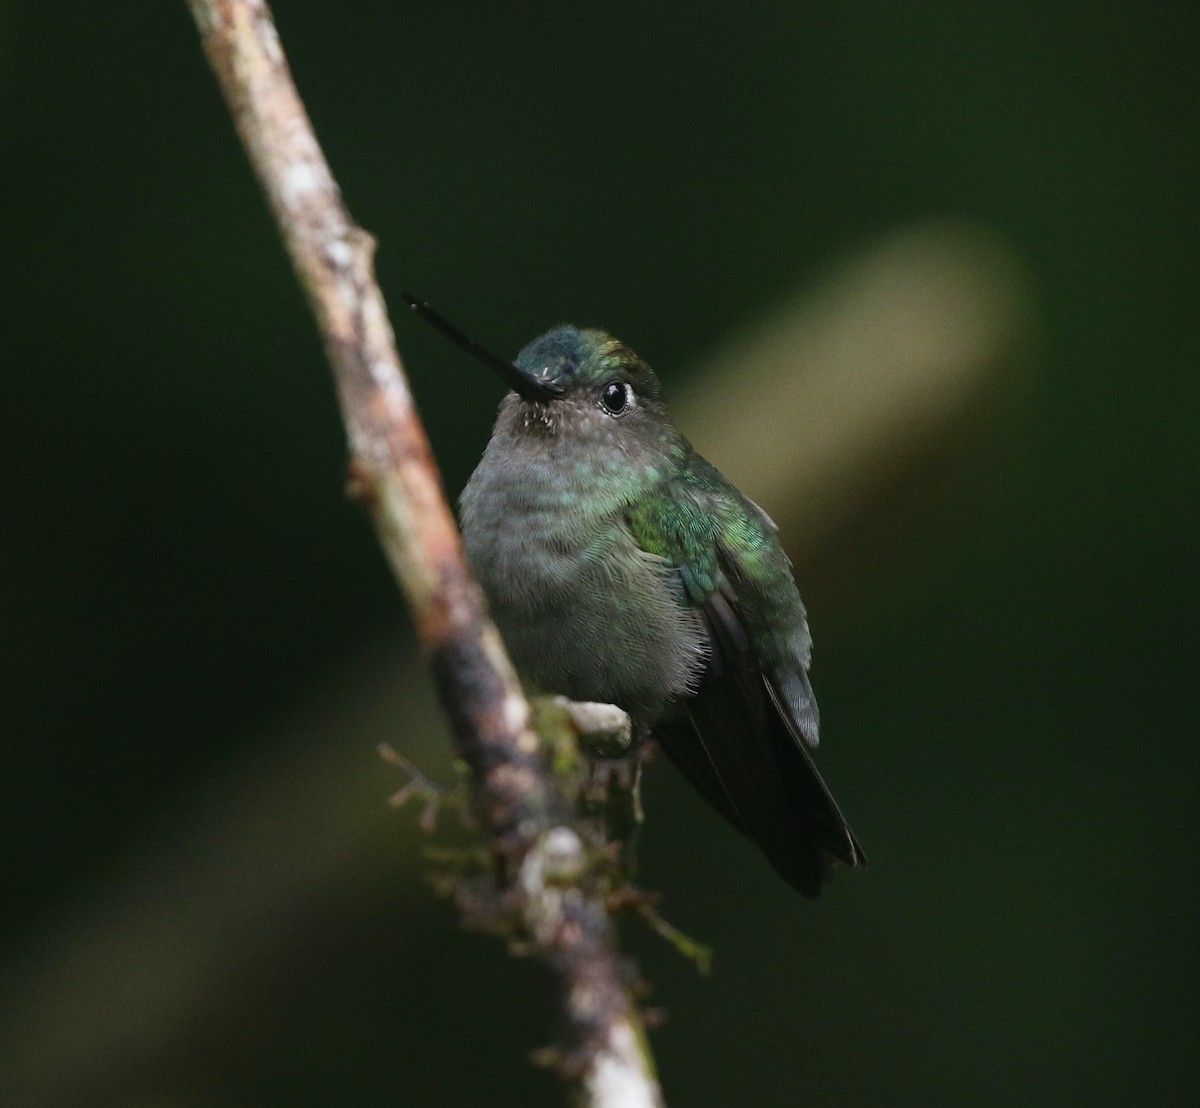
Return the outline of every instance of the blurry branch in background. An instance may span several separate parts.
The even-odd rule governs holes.
[[[393,783],[370,753],[379,739],[402,735],[405,754],[425,766],[444,756],[445,730],[421,665],[395,637],[367,647],[274,721],[223,773],[194,787],[190,803],[174,801],[140,849],[89,882],[91,889],[38,936],[0,994],[0,1068],[13,1103],[95,1102],[121,1075],[188,1054],[198,1021],[213,1023],[220,1005],[239,1008],[246,978],[288,934],[289,920],[325,901],[332,917],[371,893],[363,881],[374,880],[379,899],[389,898],[397,882],[412,882],[417,860],[416,831],[381,803]],[[967,225],[939,224],[901,231],[848,260],[815,288],[806,288],[716,354],[678,401],[679,423],[705,454],[772,512],[794,559],[810,566],[835,535],[862,534],[877,494],[904,479],[933,441],[979,425],[991,394],[1008,387],[1013,354],[1031,339],[1026,282],[1015,256],[985,231]],[[412,868],[398,873],[397,857]]]
[[[295,87],[270,13],[264,0],[189,0],[205,49],[316,318],[334,374],[349,441],[352,494],[370,510],[381,543],[408,600],[459,750],[471,771],[475,813],[487,838],[496,886],[482,904],[471,903],[476,915],[538,954],[558,980],[568,1030],[570,1071],[579,1079],[587,1104],[600,1108],[650,1108],[662,1102],[637,1013],[628,991],[605,898],[607,889],[573,823],[575,805],[529,721],[529,709],[498,633],[486,615],[481,592],[469,575],[454,519],[406,381],[373,267],[374,241],[350,219]]]
[[[1032,326],[1027,281],[1017,257],[996,236],[968,223],[947,220],[899,231],[843,265],[818,287],[716,352],[701,375],[702,393],[681,399],[679,422],[698,450],[773,515],[791,557],[801,563],[947,443],[969,442],[1000,386],[1011,389],[1013,377],[999,373],[1028,340]]]
[[[371,753],[379,739],[402,736],[404,753],[426,767],[444,758],[445,729],[421,664],[397,634],[365,648],[244,744],[244,753],[211,779],[194,784],[190,798],[176,798],[136,851],[91,879],[57,924],[38,933],[0,992],[0,1066],[12,1103],[93,1103],[128,1092],[118,1083],[152,1064],[164,1075],[195,1046],[195,1028],[242,1006],[246,983],[289,936],[290,921],[322,909],[332,918],[372,896],[390,902],[396,884],[415,881],[418,833],[381,802],[394,783]],[[680,425],[706,454],[778,519],[789,553],[812,572],[834,537],[863,534],[879,492],[902,482],[935,439],[958,439],[962,427],[978,428],[994,394],[1010,387],[1012,360],[1032,336],[1027,283],[1015,256],[986,231],[965,224],[938,224],[904,230],[846,260],[815,288],[806,286],[715,355],[677,402]],[[429,901],[412,897],[413,913],[426,911]],[[817,513],[836,513],[833,525]]]

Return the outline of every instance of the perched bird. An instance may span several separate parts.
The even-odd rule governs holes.
[[[834,861],[858,868],[865,856],[814,763],[819,714],[808,676],[812,645],[806,613],[772,519],[702,458],[673,424],[657,376],[637,354],[604,332],[561,325],[528,344],[512,364],[492,355],[421,302],[406,296],[407,303],[448,337],[496,371],[509,388],[484,455],[460,497],[461,523],[467,556],[523,681],[532,690],[618,705],[628,713],[638,734],[652,733],[673,763],[717,811],[758,846],[781,876],[805,896],[816,896]]]

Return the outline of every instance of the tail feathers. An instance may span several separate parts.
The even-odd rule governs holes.
[[[803,740],[794,735],[764,686],[760,702],[748,706],[742,697],[731,697],[720,681],[706,682],[687,706],[685,716],[655,730],[668,757],[718,812],[757,845],[778,873],[803,896],[817,896],[835,862],[855,869],[866,864],[865,854],[842,814]]]

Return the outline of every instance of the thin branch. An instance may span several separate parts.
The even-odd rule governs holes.
[[[570,824],[572,806],[557,785],[538,738],[529,727],[529,710],[510,662],[467,569],[456,527],[406,381],[383,300],[373,275],[373,239],[350,219],[295,87],[269,10],[264,0],[189,0],[205,49],[319,325],[333,371],[349,441],[352,492],[369,508],[387,557],[408,599],[462,757],[472,771],[478,811],[495,858],[501,897],[523,924],[524,936],[559,977],[571,1039],[571,1056],[589,1104],[606,1108],[662,1104],[636,1010],[630,1001],[603,898],[589,883],[585,846]]]

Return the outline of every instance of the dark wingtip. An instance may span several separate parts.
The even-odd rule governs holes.
[[[853,832],[847,828],[854,854],[854,860],[851,864],[850,868],[867,868],[869,864],[868,859],[865,853]]]
[[[802,859],[767,850],[764,844],[759,844],[778,873],[794,888],[806,897],[816,899],[824,888],[834,882],[840,869],[861,869],[867,866],[867,858],[852,831],[847,826],[845,839],[834,844],[827,842],[816,845],[813,857]]]

